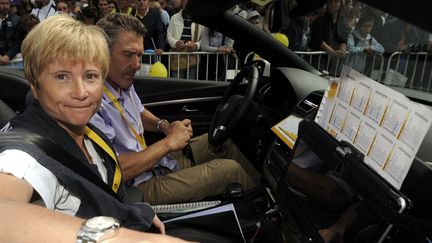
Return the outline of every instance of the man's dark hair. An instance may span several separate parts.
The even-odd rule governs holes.
[[[136,17],[124,14],[116,13],[106,15],[104,18],[103,18],[98,21],[96,25],[100,27],[106,33],[108,45],[111,51],[113,46],[117,41],[121,31],[133,32],[139,36],[144,36],[146,31],[145,27]]]

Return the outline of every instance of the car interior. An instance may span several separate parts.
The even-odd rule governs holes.
[[[345,217],[353,221],[343,236],[344,242],[432,242],[432,194],[427,186],[432,184],[432,129],[430,128],[401,188],[397,190],[363,163],[362,154],[346,142],[338,141],[312,121],[329,84],[329,77],[314,68],[304,60],[271,37],[253,26],[228,9],[242,1],[227,1],[190,0],[186,8],[196,22],[222,32],[256,53],[271,64],[271,68],[260,60],[247,63],[232,82],[215,82],[169,78],[159,78],[144,76],[136,76],[134,86],[144,106],[160,118],[172,121],[188,118],[192,120],[195,135],[209,133],[209,143],[216,146],[228,139],[233,140],[243,153],[263,175],[263,183],[259,188],[243,192],[237,188],[233,188],[219,198],[224,202],[231,202],[235,205],[246,242],[324,242],[320,231],[336,224]],[[336,209],[330,209],[293,189],[287,170],[295,156],[295,151],[301,146],[306,147],[325,163],[317,174],[324,176],[330,172],[343,179],[355,192],[348,203]],[[22,70],[0,67],[0,127],[4,126],[11,117],[22,112],[31,100],[28,83]],[[299,15],[311,12],[327,1],[319,0],[296,1],[291,0],[272,1],[273,14],[271,28],[277,29],[284,23],[286,14]],[[408,3],[401,1],[379,1],[363,0],[363,2],[395,14],[428,30],[432,30],[432,21],[415,20],[416,3],[432,7],[432,2],[417,0]],[[273,126],[292,113],[304,119],[299,125],[299,136],[292,150],[270,130]],[[158,133],[145,133],[146,140],[149,144],[161,138]],[[409,97],[418,102],[431,107],[431,102]],[[228,128],[221,131],[220,126]],[[269,75],[263,75],[269,69]],[[350,152],[344,154],[347,147]],[[217,238],[214,242],[224,240]]]

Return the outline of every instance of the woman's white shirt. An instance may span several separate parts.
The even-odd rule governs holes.
[[[40,205],[52,210],[59,211],[69,215],[75,215],[79,208],[81,201],[79,198],[72,194],[61,185],[53,173],[40,164],[29,154],[23,151],[15,149],[9,149],[0,153],[0,172],[11,174],[20,179],[26,180],[40,196],[41,200],[33,202],[32,203]],[[94,163],[98,166],[98,170],[105,182],[107,181],[107,172],[102,160],[95,150],[92,143],[86,138],[85,140],[85,145]]]

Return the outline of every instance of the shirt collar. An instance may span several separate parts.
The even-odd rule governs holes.
[[[112,87],[108,81],[105,81],[104,84],[107,89],[113,94],[116,99],[120,101],[124,101],[126,97],[128,97],[130,92],[133,88],[133,85],[126,89],[122,89],[121,88],[120,93],[115,89]],[[103,94],[104,100],[108,101],[109,103],[113,103],[112,102],[108,96],[104,93]]]
[[[109,82],[105,81],[104,84],[107,89],[112,93],[117,100],[121,100],[123,99],[122,95],[109,84]],[[106,95],[104,91],[103,95],[104,99],[110,103],[114,102],[109,98],[107,94]],[[123,92],[122,92],[120,93],[125,93]]]

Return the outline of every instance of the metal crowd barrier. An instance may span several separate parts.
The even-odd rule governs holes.
[[[349,66],[361,73],[379,82],[381,81],[383,73],[383,69],[385,60],[382,54],[377,53],[373,54],[353,53],[347,53],[345,58],[336,58],[329,55],[323,51],[311,51],[309,52],[299,51],[294,52],[301,57],[317,69],[321,71],[325,71],[334,76],[339,76],[343,65]]]
[[[425,52],[410,52],[412,53],[394,52],[388,59],[386,70],[386,77],[383,83],[386,85],[389,85],[407,88],[417,90],[428,91],[432,91],[432,54]]]
[[[342,59],[332,58],[326,52],[320,51],[305,52],[301,51],[296,51],[297,54],[317,69],[321,71],[325,71],[334,76],[339,76],[343,64],[351,67],[363,74],[377,81],[386,85],[431,92],[432,90],[432,54],[425,52],[411,52],[409,53],[397,52],[385,57],[381,54],[363,54],[347,53],[346,57]]]
[[[143,53],[142,60],[141,69],[136,75],[148,76],[152,64],[158,61],[163,63],[167,69],[168,73],[168,77],[212,81],[227,81],[233,79],[239,71],[239,61],[236,55],[218,53],[214,52],[164,52],[159,55],[152,53]]]

